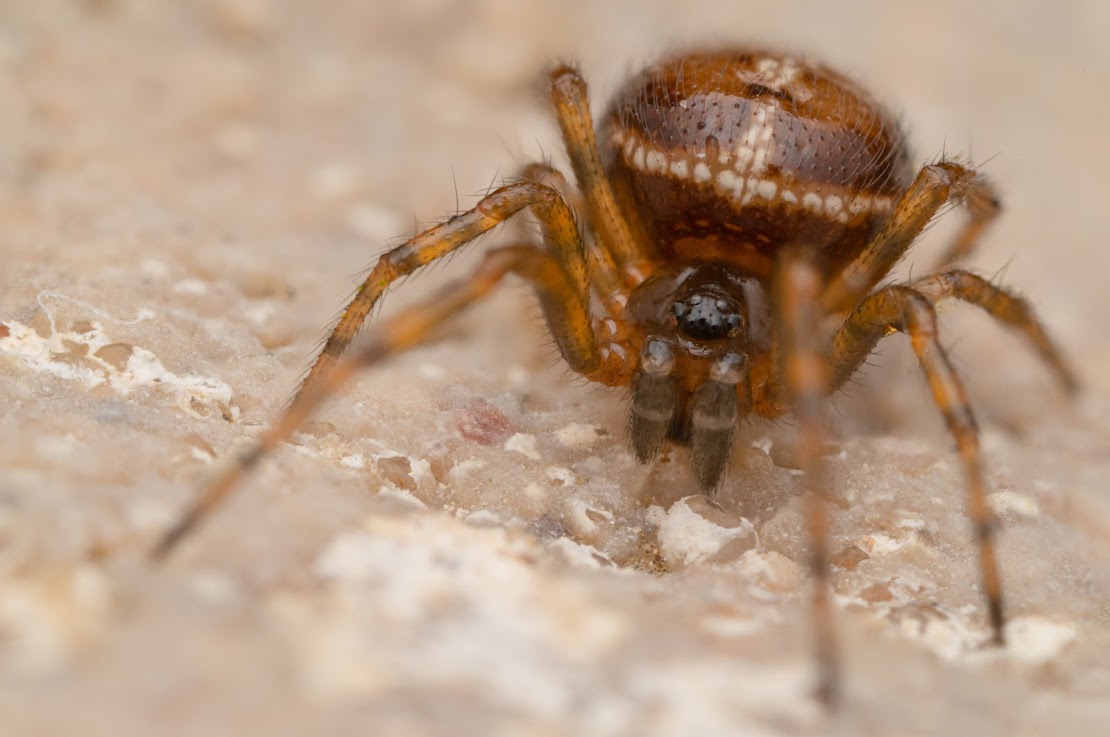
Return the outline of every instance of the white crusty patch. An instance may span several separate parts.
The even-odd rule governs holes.
[[[601,435],[597,426],[578,423],[570,423],[555,432],[555,439],[566,448],[580,449],[589,448],[597,442]]]
[[[670,565],[689,565],[706,560],[733,541],[742,538],[755,537],[755,529],[747,519],[738,518],[739,524],[735,527],[722,527],[698,513],[690,504],[692,497],[685,497],[666,510],[656,505],[648,509],[648,521],[657,526],[660,552]]]
[[[1077,627],[1071,622],[1060,622],[1037,616],[1027,616],[1013,619],[1006,624],[1006,640],[1008,650],[1012,657],[1026,663],[1037,665],[1047,662],[1057,657],[1062,650],[1075,640],[1077,633]]]
[[[504,448],[507,450],[515,451],[533,460],[539,460],[541,457],[537,447],[537,441],[535,436],[527,433],[516,433],[505,441]]]
[[[132,325],[155,318],[153,311],[142,309],[133,320],[121,320],[88,303],[61,293],[47,290],[39,293],[37,301],[48,321],[51,333],[44,338],[31,327],[15,320],[4,321],[9,333],[0,340],[0,353],[20,360],[29,368],[67,380],[80,382],[90,388],[106,384],[119,394],[126,395],[138,388],[149,388],[172,395],[178,408],[191,414],[198,414],[194,403],[212,405],[237,417],[238,407],[229,407],[233,392],[229,385],[215,378],[193,374],[176,374],[168,370],[155,354],[140,346],[119,343],[111,334],[105,323],[123,326]],[[87,321],[85,328],[79,331],[59,329],[53,310],[47,300],[65,301],[98,318]],[[110,360],[101,352],[114,346],[126,352],[126,361]]]

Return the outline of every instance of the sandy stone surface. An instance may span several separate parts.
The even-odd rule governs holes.
[[[1105,234],[1110,9],[1091,2],[746,2],[272,1],[11,0],[0,5],[0,733],[7,735],[787,735],[1098,735],[1110,724],[1110,259]],[[849,393],[832,402],[840,437],[829,463],[839,491],[833,512],[836,599],[844,652],[845,703],[826,717],[813,703],[807,571],[789,423],[746,426],[726,485],[712,502],[698,495],[682,452],[669,453],[654,469],[637,468],[625,451],[623,397],[563,378],[526,291],[514,285],[444,329],[443,338],[363,377],[254,474],[242,492],[161,570],[146,563],[142,552],[229,453],[246,446],[287,399],[315,344],[361,272],[387,244],[448,213],[540,155],[565,161],[538,83],[551,61],[576,57],[592,83],[595,109],[627,72],[667,48],[711,40],[751,40],[815,54],[850,72],[902,112],[922,164],[944,150],[971,154],[1002,189],[1007,210],[973,264],[1031,297],[1082,375],[1086,392],[1069,405],[1019,341],[963,307],[943,310],[944,331],[979,411],[1011,619],[1007,649],[989,649],[957,459],[901,337],[892,337]],[[505,231],[392,293],[385,310],[399,309],[467,266]],[[901,270],[926,268],[956,219],[937,224]]]

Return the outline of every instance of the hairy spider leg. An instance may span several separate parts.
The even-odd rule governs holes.
[[[579,72],[572,67],[561,66],[551,72],[551,96],[556,112],[556,116],[579,187],[583,194],[594,231],[603,249],[611,255],[628,287],[633,287],[643,281],[658,264],[654,249],[643,235],[638,237],[621,211],[604,168],[598,147],[588,101],[588,86]]]
[[[769,364],[772,375],[764,386],[765,395],[757,398],[767,417],[793,408],[798,421],[800,460],[806,475],[808,492],[806,512],[815,582],[813,615],[818,654],[818,697],[830,704],[837,698],[839,672],[835,634],[828,599],[827,525],[819,491],[825,482],[819,456],[823,443],[823,416],[813,403],[847,382],[880,339],[894,330],[909,333],[934,395],[957,442],[968,481],[968,505],[978,543],[984,591],[995,641],[1001,642],[1003,620],[1001,587],[978,449],[978,430],[961,384],[947,356],[937,341],[934,305],[946,299],[957,299],[981,308],[993,318],[1022,333],[1070,395],[1077,391],[1078,380],[1026,300],[968,271],[955,269],[928,275],[907,286],[889,287],[872,294],[842,323],[832,340],[831,349],[804,342],[815,319],[802,308],[813,296],[814,274],[809,262],[788,252],[780,268],[775,294],[782,319],[780,332],[774,336]],[[820,371],[832,371],[830,376],[820,376]]]
[[[938,406],[955,441],[966,478],[967,506],[978,548],[981,577],[994,641],[1001,645],[1004,640],[1003,596],[994,542],[994,523],[987,501],[979,441],[979,430],[963,386],[950,360],[939,343],[935,311],[928,297],[907,286],[896,285],[883,288],[865,298],[844,321],[833,336],[828,359],[831,370],[831,388],[838,388],[851,376],[883,337],[895,331],[907,334]]]
[[[534,182],[517,182],[497,189],[483,198],[469,211],[455,216],[446,222],[429,228],[405,243],[383,254],[343,311],[301,385],[298,396],[328,368],[353,340],[375,306],[393,282],[462,247],[526,208],[530,208],[542,224],[549,243],[562,262],[574,286],[587,294],[589,277],[582,244],[573,213],[563,195],[554,188]]]
[[[475,239],[526,207],[530,206],[559,253],[584,253],[572,210],[556,188],[533,182],[521,182],[498,189],[480,201],[475,208],[427,231],[383,255],[348,303],[302,383],[300,392],[320,375],[350,343],[390,284],[406,275]],[[585,201],[603,255],[592,258],[597,281],[608,281],[601,296],[612,308],[617,282],[609,276],[611,268],[618,268],[627,287],[640,283],[654,265],[650,247],[636,240],[618,207],[601,162],[588,103],[588,87],[579,73],[568,67],[559,67],[551,73],[551,96],[564,142]],[[588,280],[584,259],[582,281]]]
[[[531,162],[520,168],[520,178],[550,186],[560,191],[570,204],[575,213],[586,213],[586,205],[579,191],[571,186],[562,171],[545,162]]]
[[[826,507],[829,497],[828,482],[823,459],[826,432],[823,403],[829,392],[829,368],[820,329],[821,322],[820,297],[824,283],[819,271],[801,250],[791,249],[780,257],[775,274],[774,295],[781,319],[777,340],[781,347],[781,364],[775,369],[781,372],[786,391],[792,403],[797,424],[798,449],[805,487],[805,522],[809,540],[811,569],[814,576],[811,615],[817,662],[817,698],[829,706],[838,699],[840,667],[831,604],[829,576],[829,525]]]
[[[998,200],[989,182],[975,171],[953,162],[943,162],[923,167],[909,188],[905,191],[884,226],[861,253],[829,284],[821,298],[821,304],[827,314],[848,312],[889,273],[944,205],[951,200],[963,202],[969,211],[969,220],[955,238],[944,259],[944,264],[955,258],[961,258],[970,252],[987,226],[1000,212]]]
[[[610,253],[601,246],[596,238],[587,238],[586,244],[589,272],[594,289],[605,308],[607,314],[618,318],[623,316],[628,297],[628,290],[622,282],[619,270]],[[547,164],[535,162],[525,166],[521,172],[522,178],[552,187],[562,193],[569,201],[574,212],[584,214],[587,210],[580,193],[570,187],[564,175],[557,169]],[[550,236],[545,225],[541,221],[540,225],[545,239],[545,243],[549,243]]]
[[[469,278],[452,282],[426,301],[381,322],[368,334],[365,341],[337,359],[330,369],[305,386],[286,410],[260,438],[255,446],[226,466],[175,524],[159,540],[151,552],[152,559],[162,560],[170,554],[177,544],[220,504],[254,466],[294,432],[322,402],[339,391],[357,370],[376,364],[427,340],[437,327],[489,293],[507,274],[515,273],[533,285],[557,346],[572,370],[591,380],[605,383],[625,381],[632,371],[625,358],[629,353],[617,346],[599,345],[593,331],[587,295],[558,258],[532,245],[516,245],[490,250]]]
[[[951,241],[946,251],[941,255],[933,271],[940,271],[958,262],[965,260],[982,241],[982,234],[1000,216],[1002,209],[1000,198],[988,179],[982,176],[976,176],[968,182],[968,187],[961,194],[963,204],[968,213],[968,219],[964,226]]]
[[[1032,307],[1027,300],[967,270],[952,269],[926,276],[914,281],[910,286],[935,304],[945,299],[955,299],[966,302],[980,308],[998,321],[1013,329],[1021,332],[1054,375],[1062,389],[1069,395],[1074,395],[1079,389],[1078,379],[1058,348],[1036,316]]]
[[[591,380],[610,385],[629,384],[633,367],[619,328],[613,332],[604,348],[598,348],[588,310],[591,279],[602,286],[602,297],[610,305],[623,307],[623,290],[612,270],[620,269],[625,284],[630,286],[642,281],[651,267],[643,246],[636,244],[618,208],[601,165],[588,104],[586,83],[576,71],[561,67],[552,74],[552,98],[564,140],[590,212],[602,225],[594,224],[600,243],[589,265],[571,205],[556,187],[530,180],[501,187],[485,197],[471,210],[427,230],[383,255],[345,308],[287,410],[287,415],[303,402],[303,396],[326,375],[353,340],[388,287],[398,279],[463,246],[528,207],[539,219],[546,244],[556,252],[564,275],[583,310],[583,320],[566,322],[563,328],[551,322],[560,311],[544,306],[553,333],[571,368]],[[246,467],[237,465],[206,488],[197,503],[159,542],[153,556],[163,558],[236,484]],[[580,369],[590,363],[575,362],[560,337],[560,330],[587,334],[598,358],[596,367]],[[284,414],[278,423],[284,427],[288,422]]]
[[[711,491],[720,485],[733,447],[733,441],[739,418],[748,416],[751,406],[749,355],[741,350],[727,352],[718,358],[710,368],[709,376],[694,394],[690,409],[690,440],[691,460],[700,488]]]

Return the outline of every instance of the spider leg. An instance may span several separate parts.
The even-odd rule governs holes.
[[[890,286],[871,294],[846,318],[833,337],[830,352],[831,388],[839,387],[855,372],[880,339],[894,331],[906,332],[928,381],[934,398],[956,443],[966,478],[967,505],[978,547],[981,575],[994,642],[1003,644],[1003,601],[1000,577],[994,543],[994,523],[987,501],[979,441],[979,430],[964,389],[950,360],[938,341],[936,314],[928,297],[908,286]]]
[[[1070,395],[1078,391],[1079,383],[1074,372],[1035,314],[1033,309],[1027,300],[973,273],[963,270],[952,269],[929,275],[913,282],[911,288],[925,296],[934,304],[942,300],[952,298],[967,302],[981,308],[998,321],[1021,332],[1052,372],[1063,389]]]
[[[1079,391],[1079,381],[1072,369],[1037,317],[1028,301],[996,284],[992,284],[981,276],[958,268],[922,277],[910,285],[911,289],[923,294],[934,304],[947,299],[958,300],[975,305],[998,321],[1022,333],[1056,378],[1064,392],[1073,394]]]
[[[251,469],[280,443],[288,438],[323,401],[340,391],[357,370],[376,364],[427,340],[435,328],[489,293],[507,274],[516,273],[534,285],[557,346],[572,370],[591,380],[609,383],[624,381],[631,371],[621,347],[601,345],[595,339],[586,296],[558,258],[538,248],[520,245],[491,250],[469,278],[453,282],[424,302],[381,322],[360,345],[338,358],[329,369],[304,386],[287,409],[259,439],[255,446],[223,469],[175,524],[159,540],[150,553],[154,559],[161,560],[229,495]]]
[[[575,212],[586,212],[585,203],[580,193],[570,185],[565,176],[560,170],[549,164],[542,162],[531,162],[523,167],[520,171],[520,178],[549,186],[559,191],[568,201]]]
[[[659,455],[673,422],[678,400],[674,377],[675,359],[673,347],[668,341],[657,338],[650,338],[643,343],[638,369],[633,377],[632,392],[628,420],[628,434],[630,449],[637,461],[643,464],[652,463]]]
[[[945,203],[955,200],[965,203],[970,213],[970,219],[943,258],[944,264],[967,255],[976,243],[981,233],[1000,211],[1000,206],[991,186],[983,177],[972,170],[950,161],[923,167],[914,181],[901,197],[886,223],[868,245],[828,286],[820,298],[824,312],[831,314],[849,311],[887,275]]]
[[[938,261],[935,270],[939,271],[967,258],[981,242],[981,236],[985,231],[1002,212],[1001,202],[995,189],[985,177],[977,176],[970,180],[967,190],[962,193],[963,203],[968,212],[968,219],[963,228],[956,235]]]
[[[594,289],[604,305],[608,315],[622,318],[628,295],[619,271],[609,252],[600,246],[596,238],[587,240],[587,255],[591,280]],[[521,176],[525,179],[552,187],[562,193],[570,202],[575,212],[587,212],[586,207],[579,193],[570,187],[565,177],[558,169],[543,163],[531,163],[522,169]],[[551,237],[546,227],[541,223],[546,243],[552,248]]]
[[[793,405],[797,423],[799,456],[806,486],[805,514],[814,583],[811,613],[818,667],[817,696],[823,703],[832,704],[837,700],[839,689],[839,667],[829,585],[829,524],[827,516],[828,484],[821,456],[825,441],[825,423],[823,402],[828,393],[828,366],[820,333],[821,313],[819,303],[823,283],[819,271],[800,251],[791,250],[779,262],[775,277],[774,294],[781,316],[779,336],[781,363],[775,370],[782,373],[781,379]]]
[[[573,214],[565,198],[554,188],[533,182],[519,182],[499,188],[480,200],[474,208],[428,229],[401,245],[383,254],[343,311],[302,383],[297,396],[321,376],[352,341],[375,306],[392,283],[474,240],[522,210],[530,207],[542,224],[554,252],[558,255],[575,287],[584,294],[588,288],[588,276],[582,243]]]
[[[656,260],[651,247],[642,236],[638,238],[618,205],[613,189],[605,173],[597,143],[588,101],[588,87],[580,73],[572,67],[560,66],[551,72],[551,96],[557,119],[578,184],[584,196],[592,225],[603,248],[610,256],[628,285],[633,286],[641,282],[653,270]]]
[[[733,445],[733,439],[739,417],[746,416],[750,410],[749,363],[746,352],[726,353],[712,365],[709,376],[693,395],[690,411],[690,433],[689,442],[691,458],[699,485],[703,490],[713,491],[720,485]]]

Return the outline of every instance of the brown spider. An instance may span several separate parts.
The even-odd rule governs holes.
[[[628,425],[631,450],[642,464],[655,460],[665,440],[687,445],[700,486],[710,492],[720,484],[738,420],[751,413],[773,419],[792,410],[797,420],[815,586],[813,611],[822,698],[835,694],[836,661],[828,592],[828,530],[823,503],[827,493],[820,458],[824,431],[822,402],[849,379],[881,338],[895,331],[906,332],[957,447],[966,477],[968,508],[978,545],[984,594],[995,641],[1003,641],[1003,604],[975,422],[965,391],[938,339],[934,304],[949,297],[969,302],[1024,334],[1069,393],[1077,388],[1074,377],[1024,299],[952,264],[970,253],[1001,207],[986,179],[952,160],[927,165],[914,178],[904,137],[894,119],[861,88],[828,67],[763,50],[734,49],[671,55],[627,81],[594,133],[585,80],[575,68],[561,65],[550,73],[550,94],[580,193],[572,193],[561,173],[543,163],[526,167],[523,179],[487,194],[475,208],[427,230],[382,256],[343,313],[293,402],[253,449],[217,477],[152,552],[160,559],[227,495],[253,465],[296,429],[322,400],[336,392],[356,371],[424,341],[435,327],[486,295],[509,273],[533,284],[557,347],[571,369],[592,382],[632,388]],[[526,208],[541,224],[544,244],[523,243],[490,250],[472,276],[452,284],[424,303],[380,323],[358,347],[344,352],[391,283],[460,248]],[[948,202],[962,203],[970,216],[934,272],[907,283],[878,286],[941,208]]]

